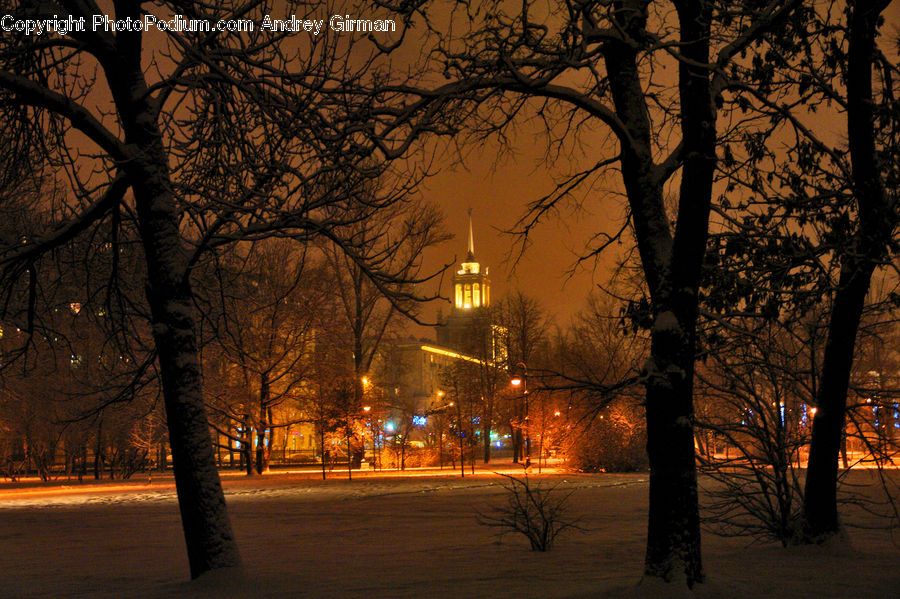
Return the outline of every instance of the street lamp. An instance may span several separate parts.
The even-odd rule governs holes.
[[[510,381],[511,385],[517,388],[522,387],[522,394],[524,410],[524,416],[522,426],[524,426],[525,440],[525,450],[526,468],[530,465],[531,443],[529,428],[529,408],[527,382],[527,366],[522,362],[517,362],[513,369],[513,375]]]
[[[366,421],[368,432],[372,437],[372,460],[370,467],[375,469],[379,468],[379,455],[378,446],[379,426],[380,420],[377,416],[383,403],[379,396],[383,393],[383,389],[375,385],[375,382],[367,376],[362,376],[360,379],[361,400],[365,404],[361,407]],[[365,458],[365,434],[363,437],[363,453]]]

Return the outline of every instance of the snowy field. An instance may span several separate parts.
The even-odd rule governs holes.
[[[475,511],[501,502],[504,491],[497,476],[484,471],[475,476],[423,471],[392,476],[354,473],[354,481],[341,480],[336,470],[326,482],[310,474],[274,474],[251,479],[230,473],[223,476],[234,526],[245,564],[244,569],[190,582],[172,481],[168,479],[98,484],[0,485],[0,597],[217,598],[315,597],[536,598],[553,597],[900,598],[900,549],[888,530],[853,528],[844,543],[826,547],[783,547],[705,535],[703,551],[708,582],[692,594],[677,586],[640,584],[645,532],[647,475],[583,475],[555,472],[538,477],[575,491],[569,508],[589,531],[564,533],[550,553],[530,552],[527,540],[509,535],[499,544],[493,530],[476,523]]]

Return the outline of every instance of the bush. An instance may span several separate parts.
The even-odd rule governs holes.
[[[569,466],[576,470],[584,472],[631,472],[647,470],[649,465],[646,449],[646,428],[642,418],[635,410],[619,406],[610,406],[597,415],[581,432],[573,437],[568,448]]]
[[[524,479],[502,474],[507,480],[504,486],[508,492],[505,503],[492,508],[489,513],[478,512],[478,522],[483,525],[501,529],[497,536],[501,538],[512,531],[528,537],[533,551],[547,551],[551,548],[556,537],[563,531],[571,528],[580,529],[577,519],[573,520],[566,517],[566,504],[573,491],[563,494],[557,492],[558,484],[547,487],[540,484],[532,484],[526,474]]]

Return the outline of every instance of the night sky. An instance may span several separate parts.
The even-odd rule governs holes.
[[[527,208],[527,204],[548,192],[554,186],[552,174],[560,169],[543,162],[544,146],[530,135],[517,144],[516,155],[496,158],[497,144],[486,143],[482,150],[467,157],[463,165],[451,164],[442,168],[441,172],[425,182],[422,191],[424,197],[437,203],[443,210],[446,228],[456,237],[429,251],[426,256],[426,268],[434,270],[455,256],[457,264],[464,257],[467,243],[468,209],[472,208],[476,259],[490,268],[494,300],[498,299],[509,291],[517,289],[538,299],[559,324],[566,324],[570,317],[583,307],[594,282],[605,280],[610,266],[618,252],[611,249],[594,274],[582,265],[573,276],[569,271],[576,263],[576,252],[582,252],[589,237],[600,227],[611,231],[620,228],[623,216],[622,200],[599,190],[577,210],[570,204],[539,227],[524,255],[514,266],[516,237],[500,232],[514,227]],[[424,313],[433,316],[437,304]],[[446,279],[442,293],[446,296],[449,288]]]

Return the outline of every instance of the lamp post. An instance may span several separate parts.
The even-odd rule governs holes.
[[[438,437],[439,466],[442,471],[443,469],[443,430],[444,426],[443,413],[439,420],[438,433]],[[443,391],[439,390],[437,392],[438,402],[442,401],[445,394]],[[433,413],[442,412],[446,410],[448,406],[444,406],[436,410],[432,410]]]
[[[362,406],[362,408],[366,421],[366,428],[368,429],[368,433],[372,434],[372,460],[370,469],[374,469],[375,465],[375,441],[374,430],[372,426],[371,409],[373,408],[369,405]],[[365,450],[366,452],[365,443],[365,433],[363,436],[363,459],[365,459]]]
[[[524,416],[521,426],[524,427],[524,456],[526,460],[526,467],[530,465],[531,443],[529,429],[529,408],[527,382],[527,366],[522,362],[518,362],[513,369],[513,376],[510,381],[513,386],[517,388],[521,387],[523,400]]]

